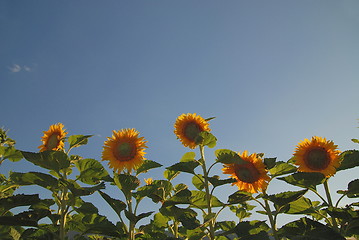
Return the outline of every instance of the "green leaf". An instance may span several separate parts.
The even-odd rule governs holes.
[[[244,191],[238,191],[232,194],[228,197],[228,203],[233,204],[243,203],[249,200],[253,199],[252,194]]]
[[[65,183],[74,196],[87,196],[92,194],[97,191],[105,188],[105,186],[104,182],[102,182],[99,184],[92,187],[82,187],[77,183],[69,180],[66,182]]]
[[[265,222],[255,220],[253,221],[244,221],[237,224],[234,229],[231,230],[222,234],[223,235],[227,235],[231,233],[235,233],[242,240],[242,239],[247,240],[254,240],[259,239],[264,240],[268,240],[270,239],[268,235],[269,228]]]
[[[0,198],[0,209],[5,212],[13,208],[21,206],[28,206],[37,203],[41,201],[38,194],[24,195],[26,194],[20,194],[16,195],[10,196],[6,198]]]
[[[217,142],[217,138],[212,134],[210,132],[204,131],[202,133],[201,131],[195,139],[196,144],[202,144],[204,146],[209,146],[207,147],[211,148],[215,147]]]
[[[154,161],[150,160],[144,160],[141,166],[136,170],[136,174],[144,173],[151,169],[161,167],[162,165]]]
[[[180,172],[178,171],[174,171],[166,169],[163,174],[166,179],[170,181],[172,180],[179,175]]]
[[[219,221],[221,222],[217,222],[216,224],[218,227],[224,231],[229,231],[235,227],[236,225],[234,221]]]
[[[92,137],[94,135],[71,135],[73,136],[69,136],[68,141],[68,142],[70,146],[70,148],[78,147],[82,145],[86,145],[88,142],[88,138]]]
[[[204,209],[202,208],[207,208],[207,196],[205,192],[201,191],[196,191],[195,190],[191,191],[192,194],[191,199],[191,203],[192,203],[194,207]],[[211,200],[210,198],[211,206],[214,207],[220,207],[224,205],[218,198],[212,195]]]
[[[280,161],[276,163],[274,167],[269,170],[269,171],[272,176],[272,177],[276,177],[282,175],[295,172],[297,169],[296,167],[288,163],[287,163]]]
[[[127,196],[130,192],[130,191],[135,190],[139,185],[140,187],[140,182],[138,178],[134,176],[127,174],[116,174],[115,172],[114,177],[114,181],[115,183],[122,192]]]
[[[136,192],[133,193],[133,195],[137,200],[138,201],[143,198],[147,197],[151,198],[153,202],[157,203],[159,202],[163,202],[170,194],[173,187],[171,182],[166,180],[154,180],[152,184],[143,186],[143,187],[138,188]]]
[[[152,223],[155,227],[159,228],[163,228],[167,227],[168,220],[169,222],[170,220],[171,219],[165,216],[160,212],[159,212],[155,214]]]
[[[98,210],[92,203],[88,202],[82,202],[80,207],[76,208],[76,212],[81,213],[85,214],[83,215],[90,214],[97,214],[98,212]]]
[[[112,208],[117,214],[119,216],[120,216],[122,211],[126,209],[126,204],[123,202],[119,200],[112,198],[107,194],[101,191],[98,191],[102,197]]]
[[[31,162],[36,165],[41,167],[44,168],[58,172],[62,169],[68,168],[70,166],[70,162],[67,155],[64,152],[60,151],[47,151],[36,153],[30,152],[26,152],[22,151],[22,154],[27,161]]]
[[[268,198],[271,202],[273,202],[277,210],[286,205],[298,199],[304,195],[307,191],[306,188],[305,190],[297,191],[289,191],[276,194],[272,195],[269,195]]]
[[[188,173],[195,174],[194,169],[199,166],[199,163],[196,161],[191,161],[187,162],[180,162],[173,165],[169,167],[167,167],[168,170],[173,171],[187,172]]]
[[[226,149],[219,149],[215,151],[216,159],[217,162],[220,162],[224,164],[246,164],[247,162],[242,159],[236,152]]]
[[[342,160],[341,164],[337,170],[338,171],[344,170],[352,168],[359,166],[359,151],[357,150],[349,150],[342,152],[340,156]]]
[[[20,185],[37,185],[54,192],[58,190],[59,184],[58,180],[50,175],[44,173],[38,172],[19,173],[17,172],[10,172],[10,179],[14,182]]]
[[[283,226],[278,232],[280,235],[286,237],[290,239],[321,240],[345,240],[345,238],[335,231],[329,227],[305,217],[293,222],[291,222]]]
[[[276,163],[276,158],[264,158],[264,163],[267,169],[271,169],[271,168],[275,167]]]
[[[212,177],[208,177],[208,181],[214,186],[212,187],[217,187],[223,185],[236,182],[236,180],[232,178],[224,179],[219,179],[219,176],[216,175]]]
[[[42,210],[37,210],[25,211],[20,213],[13,216],[0,216],[0,225],[19,226],[32,226],[37,227],[38,225],[38,221],[43,218],[46,217],[50,214],[49,210],[40,209]]]
[[[199,174],[195,175],[194,175],[192,179],[192,184],[199,190],[205,189],[203,188],[205,187],[203,175]]]
[[[0,158],[1,156],[4,160],[7,159],[13,162],[16,162],[22,159],[23,157],[21,151],[20,151],[16,149],[12,146],[0,146]]]
[[[197,217],[197,213],[193,210],[189,208],[180,208],[176,206],[170,205],[172,206],[163,206],[160,208],[160,212],[165,216],[174,218],[182,223],[184,227],[191,230],[196,228],[200,226],[199,222],[196,217]]]
[[[348,184],[348,188],[347,195],[349,198],[354,198],[359,197],[359,179],[356,179],[352,181]]]
[[[359,144],[359,139],[352,139],[351,138],[352,142],[357,143]]]
[[[112,181],[108,173],[105,169],[101,163],[94,159],[81,159],[77,161],[73,161],[76,167],[79,171],[81,173],[77,177],[81,182],[92,185],[97,184],[102,180]]]
[[[191,200],[192,192],[186,188],[182,190],[177,192],[175,195],[165,201],[163,204],[165,206],[179,204],[190,204],[191,202]]]
[[[320,173],[314,172],[298,172],[291,175],[285,177],[279,178],[278,179],[286,182],[292,185],[310,189],[316,190],[316,186],[323,183],[326,179],[324,175]]]
[[[180,162],[190,162],[195,161],[195,156],[196,156],[195,152],[188,152],[184,154],[180,160]]]
[[[310,199],[306,198],[302,196],[298,199],[294,201],[289,203],[281,212],[288,214],[311,214],[315,212],[315,210],[313,204]]]

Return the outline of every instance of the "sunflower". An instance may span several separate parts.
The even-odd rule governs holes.
[[[231,174],[231,177],[237,180],[236,182],[232,183],[232,185],[237,185],[238,189],[244,191],[251,193],[256,193],[260,191],[265,191],[270,179],[265,168],[265,166],[261,159],[254,153],[248,156],[248,152],[244,151],[242,154],[238,153],[239,155],[246,163],[242,164],[225,164],[222,170],[224,174]]]
[[[151,178],[146,178],[148,179],[145,178],[144,180],[146,184],[147,185],[151,185],[153,183],[153,179]]]
[[[199,115],[196,115],[196,113],[191,114],[190,113],[186,114],[183,114],[178,117],[175,122],[174,127],[175,128],[174,132],[176,135],[180,140],[185,147],[189,147],[193,150],[197,145],[195,141],[195,140],[199,133],[203,132],[204,131],[212,131],[209,127],[209,123]]]
[[[108,137],[108,140],[104,142],[103,150],[102,155],[102,161],[107,160],[109,161],[108,165],[119,173],[125,168],[130,172],[134,169],[137,169],[143,162],[145,153],[144,149],[148,147],[145,145],[147,141],[145,141],[143,137],[139,137],[139,132],[134,129],[124,129],[117,131],[113,131],[112,138]]]
[[[64,148],[64,141],[67,134],[62,123],[58,123],[50,126],[48,131],[44,131],[43,133],[44,133],[43,137],[41,137],[43,144],[37,148],[40,148],[40,152],[42,152],[48,150],[53,150],[57,151],[65,149]]]
[[[340,165],[340,160],[339,156],[340,152],[337,148],[337,145],[334,145],[333,141],[328,141],[324,138],[315,136],[310,140],[306,139],[302,141],[298,144],[294,153],[294,163],[299,166],[298,170],[302,172],[319,172],[323,174],[327,177],[329,177],[335,174],[336,170]]]

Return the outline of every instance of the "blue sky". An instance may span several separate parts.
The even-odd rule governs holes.
[[[17,148],[28,151],[37,151],[42,134],[51,124],[62,122],[70,134],[95,134],[88,145],[79,149],[75,152],[85,157],[100,159],[103,143],[113,130],[125,128],[136,128],[148,141],[147,158],[157,161],[166,167],[176,163],[185,152],[190,151],[182,146],[173,133],[173,124],[178,114],[195,112],[205,117],[217,117],[211,123],[212,132],[218,139],[217,149],[226,147],[235,151],[264,152],[267,157],[276,157],[283,161],[289,160],[298,141],[317,135],[333,140],[341,150],[357,148],[349,139],[358,138],[359,68],[359,2],[354,0],[336,1],[326,0],[308,1],[207,1],[191,1],[9,1],[0,1],[0,86],[2,99],[0,125],[10,130],[8,135],[17,141]],[[333,189],[344,189],[349,181],[358,175],[358,170],[353,170],[336,175]],[[4,163],[0,172],[37,170],[32,166],[22,161],[17,163]],[[270,187],[273,193],[284,191],[282,183],[274,183]],[[163,168],[150,173],[157,179],[162,178]],[[220,191],[227,195],[235,191],[234,186]],[[212,150],[208,150],[208,160],[213,161]]]

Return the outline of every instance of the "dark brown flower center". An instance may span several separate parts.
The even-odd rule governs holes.
[[[235,169],[235,173],[239,180],[243,182],[250,183],[252,183],[258,180],[260,176],[260,174],[259,172],[252,163],[248,163],[246,164],[236,164]]]
[[[202,130],[201,129],[199,125],[194,122],[189,122],[184,128],[184,134],[189,140],[194,141],[195,139]]]
[[[135,148],[132,144],[125,142],[121,143],[119,143],[114,153],[116,157],[119,161],[128,161],[132,160],[135,155]]]
[[[58,140],[59,134],[52,134],[48,139],[46,143],[46,149],[48,150],[52,150],[58,147],[58,145],[60,141]]]
[[[330,158],[327,152],[324,148],[319,147],[317,148],[312,149],[308,151],[307,151],[304,157],[304,160],[308,168],[318,171],[319,170],[323,170],[327,168],[330,163]]]

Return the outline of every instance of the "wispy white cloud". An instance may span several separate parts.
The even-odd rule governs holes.
[[[20,72],[22,68],[20,68],[22,67],[16,64],[13,64],[13,66],[7,68],[12,72],[15,73]]]
[[[9,72],[16,73],[17,73],[21,71],[25,71],[28,72],[32,71],[32,68],[26,65],[21,66],[17,64],[14,64],[11,66],[7,68],[11,71]]]

